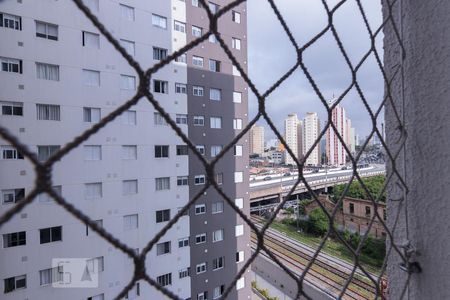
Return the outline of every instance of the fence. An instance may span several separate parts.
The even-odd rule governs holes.
[[[381,55],[375,47],[375,40],[387,27],[394,32],[396,47],[402,51],[402,58],[405,59],[400,28],[393,16],[394,7],[401,3],[397,0],[383,0],[385,15],[382,23],[376,29],[370,26],[366,13],[360,0],[355,0],[371,43],[371,47],[357,64],[352,64],[333,23],[333,16],[348,0],[342,0],[332,7],[325,0],[321,1],[328,17],[328,24],[310,40],[301,46],[297,43],[274,0],[267,0],[282,27],[296,51],[297,57],[295,65],[275,82],[266,92],[260,92],[233,55],[219,33],[218,19],[245,0],[231,1],[213,15],[205,0],[199,0],[206,12],[210,23],[209,29],[200,37],[162,60],[146,71],[127,52],[92,12],[84,5],[82,0],[72,0],[76,5],[124,58],[139,76],[140,84],[135,95],[124,104],[63,147],[44,162],[40,162],[32,151],[4,127],[0,127],[0,136],[16,148],[33,164],[36,174],[35,186],[25,199],[19,202],[0,216],[0,226],[6,223],[28,205],[41,193],[47,193],[62,207],[78,219],[86,224],[112,245],[134,259],[134,276],[115,299],[122,299],[138,280],[143,280],[171,299],[179,299],[177,295],[160,285],[145,272],[146,255],[158,241],[208,188],[214,188],[256,234],[258,240],[255,251],[224,291],[222,298],[226,298],[237,282],[262,250],[287,273],[297,283],[298,289],[296,299],[302,296],[310,298],[302,286],[307,274],[330,235],[336,236],[354,256],[354,268],[344,284],[338,297],[342,299],[358,267],[367,276],[376,288],[375,298],[382,297],[379,290],[381,279],[385,272],[389,256],[396,255],[401,259],[408,278],[414,270],[409,261],[408,251],[400,246],[394,236],[395,226],[388,228],[382,216],[378,215],[377,204],[382,195],[372,195],[364,183],[357,170],[358,161],[362,151],[353,156],[342,135],[336,135],[344,147],[354,172],[348,182],[358,181],[367,194],[375,209],[369,227],[377,220],[386,229],[388,244],[387,254],[379,278],[373,278],[361,263],[359,258],[363,243],[368,237],[368,229],[357,248],[353,249],[332,226],[335,215],[348,190],[348,186],[338,201],[333,212],[328,214],[311,187],[311,183],[304,179],[303,168],[306,158],[318,144],[329,128],[338,133],[336,125],[332,121],[332,110],[338,105],[351,89],[355,88],[369,116],[372,127],[369,137],[363,142],[362,149],[366,147],[373,136],[378,137],[386,154],[390,167],[383,190],[389,185],[396,185],[406,196],[408,189],[401,170],[397,167],[397,159],[404,147],[407,134],[404,127],[402,117],[398,112],[391,93],[391,82],[402,74],[402,59],[390,76],[389,78],[383,66]],[[56,162],[138,102],[145,98],[162,116],[203,165],[207,176],[207,185],[196,195],[150,240],[139,255],[132,249],[112,235],[63,198],[52,187],[52,168]],[[304,74],[328,114],[326,125],[320,133],[319,137],[301,160],[295,158],[299,174],[295,184],[291,187],[285,200],[276,207],[275,212],[260,230],[252,222],[249,217],[242,212],[219,186],[215,180],[214,169],[218,162],[250,129],[258,120],[264,120],[292,157],[296,157],[266,111],[265,99],[298,69]],[[222,49],[239,71],[258,101],[258,111],[256,115],[238,135],[226,144],[220,154],[209,162],[198,151],[187,135],[180,129],[154,97],[149,89],[150,76],[183,54],[207,40],[210,35],[215,35]],[[289,197],[300,184],[304,185],[326,215],[330,225],[328,231],[299,278],[274,255],[263,243],[264,234]],[[352,75],[352,81],[346,90],[336,100],[330,107],[303,60],[303,54],[327,32],[331,33]],[[371,109],[357,79],[357,73],[371,55],[375,58],[385,85],[385,96],[380,106],[375,110]],[[400,128],[398,137],[401,146],[395,151],[389,148],[376,124],[378,118],[387,103],[395,116],[396,128]],[[388,216],[394,220],[391,224],[396,224],[399,214]],[[407,284],[401,287],[403,297]],[[386,130],[396,130],[392,127]]]

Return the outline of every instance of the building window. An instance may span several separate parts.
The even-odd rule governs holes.
[[[121,45],[126,51],[129,55],[134,56],[135,56],[135,42],[127,40],[121,39],[120,38],[120,43]]]
[[[221,285],[219,286],[214,288],[213,293],[213,299],[216,299],[222,296],[225,290],[225,285]]]
[[[205,146],[203,145],[196,145],[196,149],[201,155],[205,155]]]
[[[240,252],[236,252],[236,263],[239,263],[244,261],[244,251],[238,251]]]
[[[153,81],[154,85],[154,92],[157,93],[163,93],[168,94],[168,83],[167,81],[155,80]]]
[[[92,11],[94,12],[98,12],[99,10],[99,0],[83,0],[84,4]]]
[[[38,201],[41,203],[48,203],[52,201],[52,198],[46,193],[40,193],[38,196]],[[52,188],[57,195],[61,196],[62,194],[62,186],[52,186]]]
[[[232,48],[236,49],[237,50],[241,50],[241,40],[237,38],[232,38]]]
[[[155,212],[156,216],[156,223],[160,223],[169,221],[170,219],[170,209],[166,209],[164,210],[159,210]]]
[[[223,269],[222,268],[224,267],[224,263],[225,257],[217,257],[219,258],[214,258],[213,261],[213,267],[212,265],[213,270]]]
[[[187,94],[187,85],[185,84],[179,83],[175,83],[175,93],[186,94]]]
[[[82,33],[82,43],[83,47],[98,49],[100,49],[100,35],[95,33],[84,31]]]
[[[126,146],[122,146],[122,159],[125,160],[136,160],[137,158],[137,146],[133,145],[124,145]]]
[[[212,214],[222,213],[224,208],[224,203],[223,201],[219,201],[217,202],[213,202],[212,205]]]
[[[237,130],[241,130],[242,128],[242,119],[234,119],[233,122],[233,129]]]
[[[120,88],[123,90],[135,90],[136,88],[136,80],[135,76],[124,75],[120,75],[121,77],[121,83]]]
[[[25,289],[26,287],[26,275],[19,275],[21,276],[17,276],[4,279],[4,294],[9,293],[19,289]]]
[[[242,93],[240,92],[233,92],[233,102],[236,103],[241,103],[242,101]]]
[[[196,273],[199,274],[206,272],[207,269],[207,265],[204,261],[203,263],[197,264],[196,267]]]
[[[187,62],[187,56],[185,52],[184,54],[182,54],[177,57],[176,57],[175,61],[178,62],[186,64]]]
[[[245,278],[243,277],[239,279],[238,279],[236,283],[236,289],[239,290],[245,287]]]
[[[152,22],[153,26],[164,29],[168,28],[167,27],[167,18],[158,15],[152,14]]]
[[[221,100],[221,91],[220,89],[210,88],[210,96],[209,94],[210,100],[219,101]]]
[[[232,12],[232,21],[236,23],[241,23],[241,14],[239,12],[233,11]]]
[[[241,145],[235,145],[234,148],[234,155],[237,156],[242,156],[243,150],[243,146]]]
[[[101,117],[101,112],[100,108],[84,107],[83,110],[83,118],[84,122],[94,123],[98,123],[100,121]]]
[[[19,246],[26,245],[26,232],[24,231],[20,231],[22,232],[16,232],[7,234],[3,234],[3,248],[7,248]]]
[[[167,145],[155,145],[155,158],[168,158],[169,156],[169,146]]]
[[[59,81],[59,67],[60,66],[56,65],[41,63],[36,63],[37,78],[40,79],[46,80]]]
[[[205,175],[198,175],[194,177],[194,184],[197,185],[204,185],[206,180],[205,177]]]
[[[197,204],[199,205],[195,205],[195,213],[196,215],[205,214],[206,212],[206,205],[204,204]]]
[[[201,7],[201,2],[200,4],[199,0],[192,0],[192,6],[197,7]]]
[[[97,257],[90,259],[89,258],[86,262],[86,266],[89,272],[95,274],[99,274],[99,273],[104,271],[104,257],[102,256],[98,257]]]
[[[93,221],[98,227],[103,228],[103,220],[99,219],[101,220],[93,220]],[[89,236],[89,232],[90,230],[89,225],[86,224],[86,236]]]
[[[216,14],[218,11],[220,7],[220,6],[212,2],[208,2],[208,6],[211,11],[212,14]]]
[[[196,126],[204,126],[205,121],[204,120],[204,116],[194,116],[193,119],[193,125]]]
[[[84,160],[91,161],[98,161],[102,159],[102,150],[101,145],[88,145],[84,146]]]
[[[40,229],[40,244],[51,243],[51,242],[62,241],[62,226],[58,226],[56,227],[52,227],[48,228]]]
[[[1,145],[3,146],[0,146],[1,155],[0,159],[5,160],[11,160],[24,159],[23,155],[15,148],[11,146],[5,145]]]
[[[123,4],[120,4],[121,16],[122,19],[130,21],[134,21],[135,19],[135,12],[134,8]]]
[[[166,58],[167,58],[167,49],[160,48],[156,47],[153,47],[153,59],[156,60],[162,60]]]
[[[49,120],[60,121],[60,106],[58,105],[40,104],[36,104],[37,118],[37,120]]]
[[[199,234],[195,236],[196,244],[198,244],[205,243],[206,241],[206,233],[201,233],[203,234]]]
[[[218,229],[220,230],[213,231],[213,235],[212,240],[214,242],[218,242],[223,240],[224,238],[224,230],[222,229]]]
[[[349,203],[349,210],[350,214],[354,214],[354,204],[353,203]]]
[[[83,69],[83,84],[86,86],[100,86],[100,73],[99,71]]]
[[[159,178],[155,178],[156,189],[157,191],[164,190],[169,190],[170,188],[170,177],[163,177]]]
[[[383,220],[386,221],[387,219],[387,214],[386,209],[383,209]]]
[[[223,146],[219,145],[212,145],[210,149],[211,153],[211,157],[214,157],[218,155],[222,150]]]
[[[123,218],[124,230],[130,230],[137,229],[138,227],[138,216],[137,214],[133,214],[131,215],[125,215]]]
[[[204,88],[200,86],[193,86],[193,95],[196,96],[203,97],[204,93]]]
[[[39,21],[36,21],[36,36],[42,38],[44,38],[52,40],[58,40],[58,26],[56,25],[43,22]]]
[[[215,180],[218,185],[222,185],[223,183],[223,173],[216,173],[215,176]]]
[[[176,148],[177,156],[188,155],[188,146],[186,145],[177,145]]]
[[[214,43],[212,44],[218,43],[218,41],[217,37],[213,34],[209,35],[208,39],[210,43]]]
[[[14,59],[12,58],[0,57],[0,61],[2,66],[2,71],[7,72],[18,73],[22,74],[22,60]]]
[[[243,172],[236,172],[234,173],[235,183],[242,183],[243,181]]]
[[[121,116],[122,124],[125,125],[136,125],[137,123],[137,115],[136,111],[130,110],[123,112]]]
[[[188,122],[188,116],[185,114],[176,114],[176,122],[177,124],[181,124],[186,125]]]
[[[189,184],[188,181],[188,176],[178,176],[177,179],[177,186],[187,186]]]
[[[244,208],[243,207],[243,198],[236,198],[235,201],[235,205],[240,209]]]
[[[13,15],[5,13],[0,13],[0,27],[10,28],[11,29],[18,30],[22,30],[22,21],[20,16]]]
[[[207,300],[208,298],[208,296],[206,295],[208,295],[207,291],[204,291],[204,292],[197,294],[197,300]]]
[[[239,76],[240,78],[241,74],[238,68],[234,65],[232,67],[232,75],[235,76]]]
[[[157,256],[167,254],[171,252],[171,242],[169,241],[165,242],[159,243],[155,246],[157,246]]]
[[[135,299],[139,296],[140,296],[140,284],[138,281],[127,293],[125,297],[125,299],[126,299],[130,300]]]
[[[220,70],[221,62],[216,60],[210,59],[209,60],[209,70],[215,72],[220,72]]]
[[[220,129],[221,127],[222,122],[222,118],[220,117],[210,117],[210,128],[215,129]]]
[[[174,30],[177,31],[184,33],[186,33],[186,24],[182,22],[174,20]]]
[[[244,225],[236,225],[235,228],[235,235],[236,237],[241,236],[244,234]]]
[[[178,240],[178,244],[179,248],[188,247],[189,245],[189,238],[187,237],[183,238],[182,238]]]
[[[201,27],[193,26],[192,27],[192,35],[195,37],[200,37],[202,34],[202,29]]]
[[[41,270],[39,272],[40,282],[40,286],[48,285],[53,283],[55,282],[59,282],[63,280],[63,275],[64,275],[62,266],[58,266],[58,267]]]
[[[190,275],[190,269],[189,267],[181,270],[179,270],[179,278],[181,279],[187,277],[191,276]]]
[[[60,149],[60,146],[58,145],[44,145],[42,146],[37,146],[38,153],[38,160],[42,162],[47,160]]]
[[[123,196],[124,195],[134,195],[138,193],[138,180],[124,180],[122,183]]]
[[[0,101],[1,111],[2,115],[19,116],[23,116],[23,103],[19,102],[12,102]]]
[[[157,125],[167,126],[168,124],[166,120],[164,118],[159,112],[155,112],[154,115],[154,124]]]
[[[25,198],[25,189],[23,188],[19,188],[17,189],[9,189],[1,190],[2,199],[2,203],[5,204],[9,204],[16,203]]]
[[[164,286],[171,285],[172,283],[172,275],[173,274],[169,273],[157,277],[156,280],[159,285]]]
[[[98,183],[89,183],[85,184],[85,199],[88,200],[97,199],[102,197],[102,183],[100,182],[96,182]]]
[[[365,206],[365,215],[366,217],[371,215],[371,207],[369,206]]]
[[[203,67],[204,65],[204,58],[202,57],[197,56],[193,56],[192,59],[192,64],[195,66],[199,67]]]

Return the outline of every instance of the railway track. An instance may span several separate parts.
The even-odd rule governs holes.
[[[340,265],[347,271],[336,267],[336,265],[331,264],[316,256],[314,263],[308,273],[311,276],[332,288],[336,293],[334,296],[339,295],[343,287],[343,286],[350,276],[351,270],[349,267]],[[312,255],[307,254],[279,239],[281,237],[274,237],[270,232],[266,232],[264,239],[264,242],[267,248],[271,249],[275,255],[284,261],[297,268],[303,270],[312,258]],[[375,286],[367,277],[365,278],[361,275],[355,276],[356,272],[352,278],[348,287],[344,295],[346,299],[375,299]],[[256,234],[252,233],[252,242],[257,243]]]

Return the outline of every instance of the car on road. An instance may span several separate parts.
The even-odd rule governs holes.
[[[289,176],[293,175],[289,172],[284,173],[283,176],[287,177],[285,176]]]
[[[272,179],[272,177],[271,176],[267,176],[262,179],[265,181],[267,181]]]

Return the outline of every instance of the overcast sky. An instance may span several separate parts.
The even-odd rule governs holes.
[[[248,22],[249,74],[262,94],[296,62],[296,52],[266,0],[248,0]],[[330,30],[304,52],[304,62],[326,99],[341,95],[351,82],[351,74],[332,34]],[[290,113],[296,113],[301,120],[307,112],[318,112],[321,121],[326,119],[326,111],[302,71],[299,69],[267,98],[267,110],[282,134],[284,130],[283,119]],[[302,46],[327,26],[327,15],[321,0],[275,0],[298,44]],[[349,0],[335,12],[333,22],[354,67],[371,47],[370,39],[355,0]],[[381,104],[383,93],[383,81],[373,53],[366,61],[357,74],[357,78],[370,106],[374,109]],[[362,138],[371,131],[371,121],[354,87],[343,100],[342,104],[358,133]],[[380,0],[363,0],[362,2],[373,31],[379,27],[382,21]],[[250,91],[250,118],[256,114],[257,104],[255,96]],[[379,34],[376,45],[381,56],[382,50],[382,35]],[[266,127],[266,139],[274,136]],[[333,7],[338,1],[328,0],[329,7]],[[383,122],[380,117],[379,123]]]

